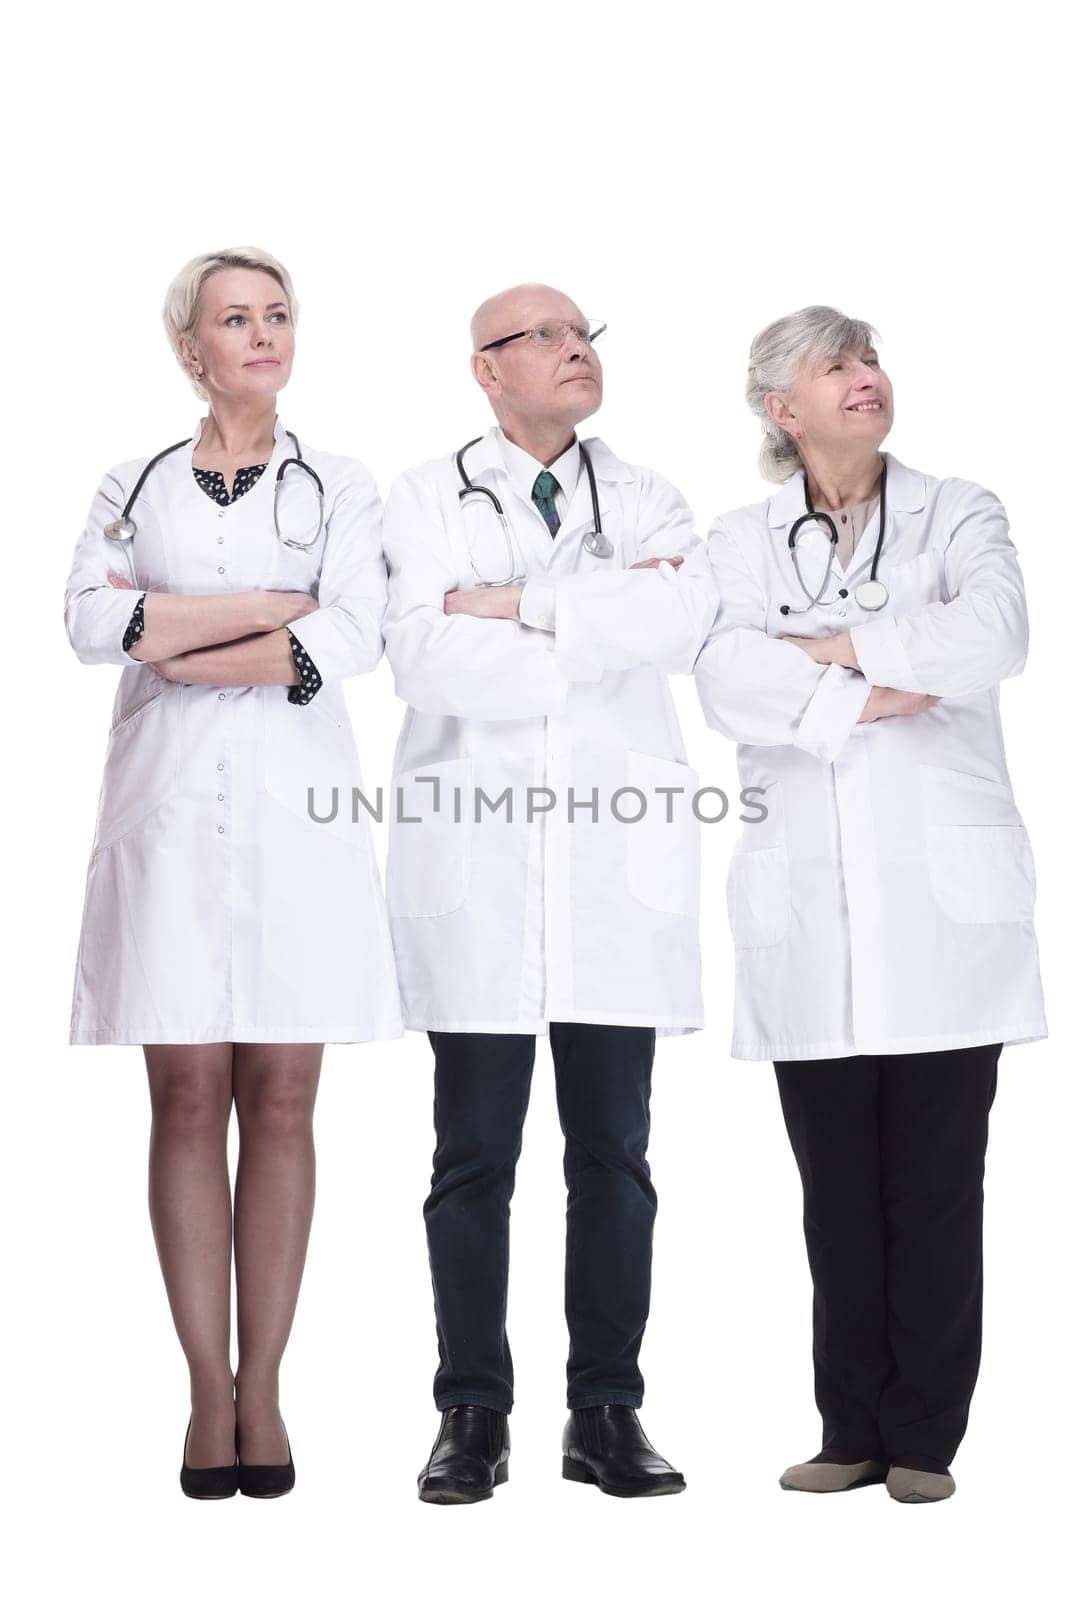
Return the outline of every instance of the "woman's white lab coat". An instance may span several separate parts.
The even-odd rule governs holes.
[[[835,562],[826,595],[850,594],[800,616],[783,616],[779,607],[806,605],[787,551],[790,526],[804,511],[803,475],[799,471],[771,499],[718,518],[709,536],[708,555],[722,601],[712,634],[695,674],[707,722],[737,743],[741,783],[762,789],[767,818],[745,826],[728,870],[728,906],[736,950],[735,1057],[746,1059],[804,1059],[933,1051],[1043,1037],[1046,1031],[1033,918],[1035,884],[1031,848],[1010,787],[998,705],[998,682],[1023,671],[1028,635],[1023,584],[1004,509],[992,493],[970,482],[929,477],[887,456],[887,524],[879,576],[890,591],[882,612],[862,612],[851,595],[869,572],[879,527],[875,511],[845,572]],[[939,704],[916,715],[857,722],[872,684],[941,696]],[[861,672],[816,664],[781,635],[825,636],[850,629]],[[807,588],[817,593],[827,554],[827,534],[813,523],[797,542]]]
[[[65,601],[69,640],[83,663],[122,665],[105,763],[77,960],[70,1037],[72,1043],[348,1042],[397,1036],[401,1031],[394,967],[369,827],[352,825],[348,789],[363,783],[342,689],[343,677],[372,670],[380,657],[386,574],[380,546],[380,501],[366,468],[351,459],[303,449],[325,488],[326,531],[308,551],[288,548],[275,537],[272,508],[276,471],[294,443],[278,422],[272,460],[253,488],[224,508],[201,490],[190,468],[195,439],[154,467],[132,511],[138,530],[129,543],[108,542],[101,530],[119,513],[146,460],[128,462],[105,474],[77,545]],[[289,704],[286,686],[228,688],[170,683],[124,652],[121,641],[139,595],[108,586],[108,571],[125,574],[138,588],[185,594],[270,590],[311,592],[320,608],[290,625],[324,679],[308,705]],[[283,481],[282,526],[288,536],[306,537],[317,521],[317,496],[306,474],[290,467]],[[339,788],[337,817],[324,825],[308,816],[308,786],[314,786],[317,814],[330,815],[330,788]]]
[[[581,538],[592,526],[591,500],[584,472],[554,540],[532,502],[510,479],[494,428],[465,458],[469,476],[501,498],[528,579],[555,590],[555,633],[520,621],[444,614],[445,591],[475,586],[471,547],[482,575],[503,551],[500,528],[485,505],[461,509],[452,456],[409,471],[396,482],[385,509],[384,540],[391,579],[384,634],[398,694],[408,705],[393,769],[403,821],[393,806],[386,885],[406,1025],[413,1028],[451,1031],[544,1033],[549,1020],[655,1027],[664,1034],[702,1027],[698,932],[699,826],[688,807],[699,778],[687,761],[666,672],[689,671],[710,625],[714,599],[688,507],[669,483],[646,469],[625,464],[597,439],[587,441],[599,488],[604,533],[615,547],[609,560],[584,552]],[[637,559],[684,554],[683,567],[626,572]],[[500,806],[475,817],[476,790]],[[612,815],[612,797],[619,815],[645,815],[628,825]]]

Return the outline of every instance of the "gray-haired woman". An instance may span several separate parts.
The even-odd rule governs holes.
[[[893,392],[868,324],[818,305],[771,323],[751,344],[747,400],[764,427],[760,469],[780,488],[768,499],[718,518],[707,546],[722,605],[697,667],[698,687],[708,724],[738,742],[742,784],[761,793],[765,818],[744,830],[730,865],[727,896],[737,960],[734,1056],[772,1060],[804,1191],[804,1224],[813,1281],[815,1392],[823,1423],[823,1450],[783,1475],[782,1487],[826,1492],[884,1480],[897,1501],[943,1500],[955,1489],[949,1466],[963,1435],[980,1356],[983,1160],[1001,1046],[1046,1035],[1033,921],[1034,877],[1029,841],[1010,788],[998,708],[998,683],[1023,669],[1028,630],[1022,581],[1003,506],[986,488],[913,470],[881,449],[893,421]]]

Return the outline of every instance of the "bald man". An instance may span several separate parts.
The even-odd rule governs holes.
[[[425,1210],[440,1356],[433,1390],[442,1425],[418,1486],[421,1499],[444,1504],[486,1499],[507,1479],[513,1372],[505,1325],[509,1211],[538,1035],[548,1034],[554,1061],[568,1195],[565,1302],[570,1338],[563,1476],[626,1497],[680,1492],[685,1479],[649,1445],[636,1415],[644,1394],[637,1360],[648,1313],[655,1195],[646,1158],[655,1035],[688,1032],[703,1026],[697,922],[700,841],[692,803],[698,777],[687,764],[666,673],[691,671],[716,609],[703,549],[682,496],[656,473],[620,461],[599,438],[579,443],[574,428],[600,407],[603,375],[593,326],[569,296],[531,283],[492,297],[473,316],[471,368],[498,425],[457,453],[404,473],[393,487],[384,518],[391,590],[384,631],[398,694],[408,706],[395,760],[387,892],[407,1027],[426,1030],[435,1056],[435,1158]]]

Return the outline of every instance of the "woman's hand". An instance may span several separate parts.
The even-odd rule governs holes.
[[[135,590],[137,586],[120,573],[113,571],[109,571],[108,576],[108,584],[116,589]]]
[[[190,683],[195,681],[185,664],[189,658],[180,656],[145,663],[151,671],[165,681],[176,683]]]
[[[783,640],[801,648],[816,664],[829,665],[838,665],[858,671],[859,665],[854,651],[850,632],[846,631],[840,634],[818,639],[790,636],[781,636]]]
[[[267,608],[267,625],[262,631],[269,632],[276,628],[285,626],[290,622],[308,615],[318,609],[318,602],[310,594],[302,592],[264,592],[262,596]]]
[[[858,721],[867,722],[887,717],[915,715],[939,703],[941,697],[873,686]]]

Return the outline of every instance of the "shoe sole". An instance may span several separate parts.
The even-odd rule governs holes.
[[[418,1499],[424,1503],[443,1505],[455,1505],[480,1503],[492,1498],[494,1488],[508,1482],[508,1464],[506,1460],[497,1467],[494,1474],[493,1487],[479,1493],[475,1493],[452,1487],[447,1483],[420,1488]]]
[[[567,1481],[592,1485],[609,1496],[621,1498],[650,1498],[677,1494],[685,1491],[686,1485],[684,1481],[651,1486],[646,1488],[629,1489],[610,1486],[603,1483],[593,1471],[581,1463],[564,1456],[562,1463],[562,1478]]]
[[[851,1491],[885,1483],[885,1475],[878,1477],[862,1478],[840,1488],[832,1489],[806,1488],[800,1485],[779,1483],[779,1486],[785,1491],[820,1495],[853,1492]]]

